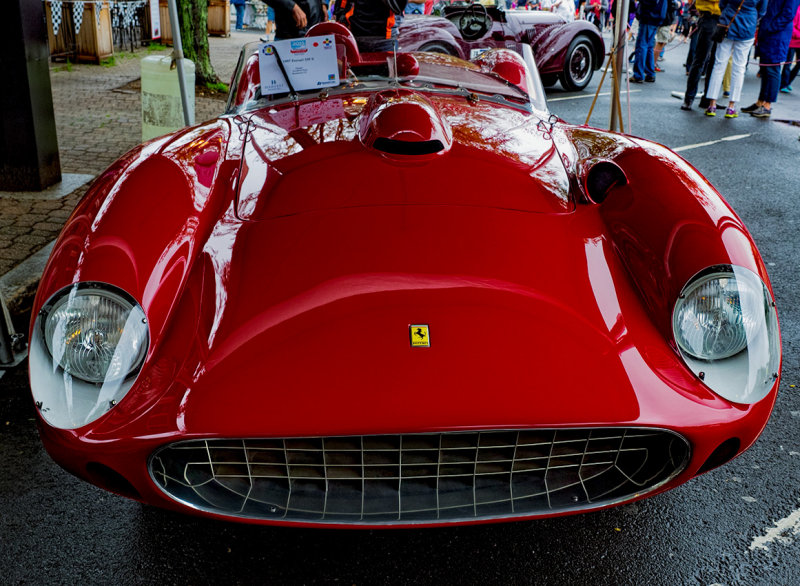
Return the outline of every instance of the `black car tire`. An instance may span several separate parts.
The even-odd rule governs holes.
[[[563,71],[559,74],[559,78],[564,89],[568,91],[578,91],[583,89],[590,83],[595,67],[595,53],[591,40],[587,37],[583,35],[577,35],[570,44],[567,50],[564,63]]]
[[[445,43],[439,42],[431,42],[421,46],[418,50],[424,52],[428,52],[444,54],[459,57],[459,53],[453,48]]]

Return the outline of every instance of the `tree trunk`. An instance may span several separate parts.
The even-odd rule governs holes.
[[[184,56],[195,63],[196,85],[204,87],[211,83],[219,83],[219,79],[212,67],[210,59],[208,37],[208,0],[177,0],[178,17]]]

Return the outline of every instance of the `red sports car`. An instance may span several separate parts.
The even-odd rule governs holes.
[[[430,16],[406,17],[399,27],[400,49],[406,51],[430,51],[448,54],[465,59],[473,58],[488,48],[508,48],[520,52],[522,44],[532,47],[544,86],[554,85],[558,79],[567,91],[583,90],[590,82],[594,71],[600,68],[604,62],[605,48],[601,33],[596,26],[584,20],[566,22],[559,16],[551,12],[518,10],[502,11],[493,6],[488,7],[476,2],[471,4],[461,3],[442,7],[442,17]]]
[[[148,504],[209,517],[253,523],[375,527],[472,523],[560,515],[613,506],[669,490],[737,456],[757,439],[771,414],[779,382],[781,355],[777,315],[765,266],[745,226],[712,186],[677,154],[647,140],[566,124],[547,111],[531,53],[494,49],[470,62],[432,53],[359,54],[352,36],[340,24],[323,23],[305,40],[244,47],[224,116],[139,145],[98,178],[65,225],[44,273],[35,303],[29,362],[31,385],[43,444],[60,466],[98,486]],[[327,50],[336,50],[332,71],[322,64]],[[295,70],[288,46],[306,66]]]

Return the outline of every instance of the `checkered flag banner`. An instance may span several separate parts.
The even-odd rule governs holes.
[[[51,15],[53,30],[54,35],[57,35],[59,30],[62,19],[62,0],[51,0]]]
[[[77,35],[80,31],[81,26],[84,13],[84,0],[76,0],[73,4],[73,17],[75,28],[75,34]]]

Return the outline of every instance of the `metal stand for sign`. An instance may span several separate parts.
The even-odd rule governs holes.
[[[615,43],[610,58],[614,60],[612,94],[609,130],[613,131],[618,130],[624,132],[623,118],[621,108],[620,94],[624,77],[627,73],[627,65],[625,61],[625,51],[627,31],[628,11],[628,1],[616,1],[615,30]]]
[[[170,16],[170,21],[173,38],[173,58],[177,65],[179,85],[183,112],[184,124],[188,126],[193,123],[190,119],[188,97],[184,77],[184,66],[183,62],[184,58],[177,10],[176,0],[168,0],[168,5]]]

